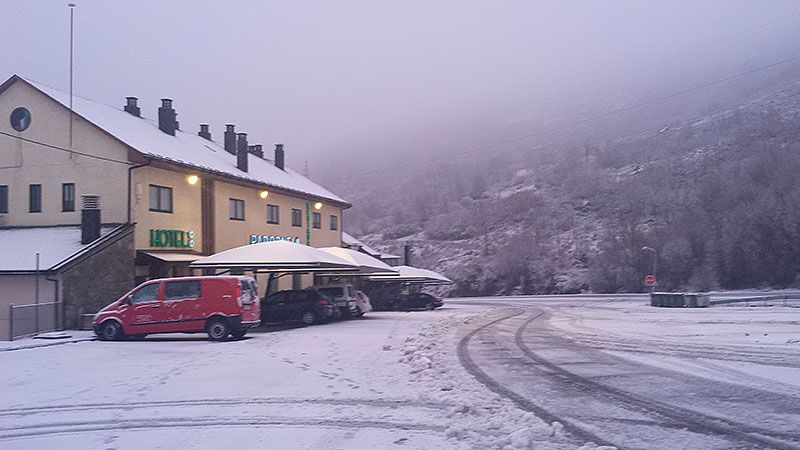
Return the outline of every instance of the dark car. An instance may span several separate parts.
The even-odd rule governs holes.
[[[329,319],[333,316],[334,306],[330,298],[314,290],[289,290],[276,292],[261,301],[261,320],[265,323],[300,321],[308,325],[314,324]]]
[[[399,303],[400,308],[407,309],[421,309],[419,308],[430,310],[443,306],[443,300],[431,294],[419,292],[421,293],[408,294],[402,297]]]

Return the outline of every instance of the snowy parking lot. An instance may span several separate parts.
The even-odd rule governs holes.
[[[142,341],[114,342],[89,341],[0,352],[4,372],[0,410],[0,448],[185,448],[189,447],[292,448],[589,448],[605,445],[623,448],[800,448],[800,307],[716,307],[705,309],[655,309],[640,297],[569,297],[452,299],[439,311],[374,312],[361,319],[304,327],[268,327],[239,341],[209,342],[204,335],[154,335]]]

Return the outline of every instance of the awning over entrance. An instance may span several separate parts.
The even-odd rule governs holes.
[[[336,272],[357,271],[359,267],[343,259],[313,247],[287,241],[268,241],[234,248],[201,258],[190,264],[191,268],[233,269],[256,270],[263,272]]]
[[[338,247],[326,247],[318,249],[342,259],[353,265],[358,267],[358,271],[354,273],[343,273],[342,275],[350,276],[369,275],[378,275],[391,277],[395,277],[399,276],[399,272],[395,269],[382,261],[362,252],[350,249]]]
[[[145,255],[149,257],[157,259],[163,262],[170,263],[189,263],[197,260],[202,257],[202,255],[191,253],[163,252],[149,252],[141,251],[141,254]]]
[[[399,271],[399,276],[385,276],[381,275],[369,277],[369,281],[390,282],[399,282],[413,284],[453,284],[452,280],[436,272],[430,270],[417,268],[409,266],[401,265],[392,268]]]

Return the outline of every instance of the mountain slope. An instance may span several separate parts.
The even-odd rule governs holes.
[[[625,117],[615,118],[612,132],[608,122],[572,135],[544,136],[536,146],[514,146],[482,152],[470,158],[444,159],[425,166],[398,166],[390,175],[371,178],[369,192],[346,183],[338,188],[356,205],[345,221],[349,231],[373,245],[395,253],[407,240],[414,244],[414,264],[438,270],[457,281],[456,291],[461,294],[482,294],[637,291],[642,289],[641,279],[653,264],[653,253],[641,251],[644,245],[658,250],[659,289],[726,287],[793,286],[800,271],[800,81],[768,83],[728,93],[725,100],[704,108],[686,108],[687,114],[667,120],[655,110],[638,111],[626,124]]]

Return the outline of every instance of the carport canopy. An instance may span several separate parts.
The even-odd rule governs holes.
[[[412,267],[410,266],[403,265],[392,267],[399,271],[399,276],[385,276],[381,275],[371,276],[367,279],[370,281],[383,282],[400,282],[410,284],[453,284],[452,280],[434,271]]]
[[[227,250],[205,257],[201,258],[190,264],[190,268],[229,269],[236,269],[266,272],[338,272],[358,271],[358,266],[334,255],[306,245],[281,240],[251,244]]]
[[[332,255],[340,258],[358,267],[358,272],[344,273],[340,275],[351,276],[365,276],[369,275],[378,276],[385,276],[395,278],[399,275],[399,271],[380,260],[360,251],[339,247],[324,247],[319,249]]]

